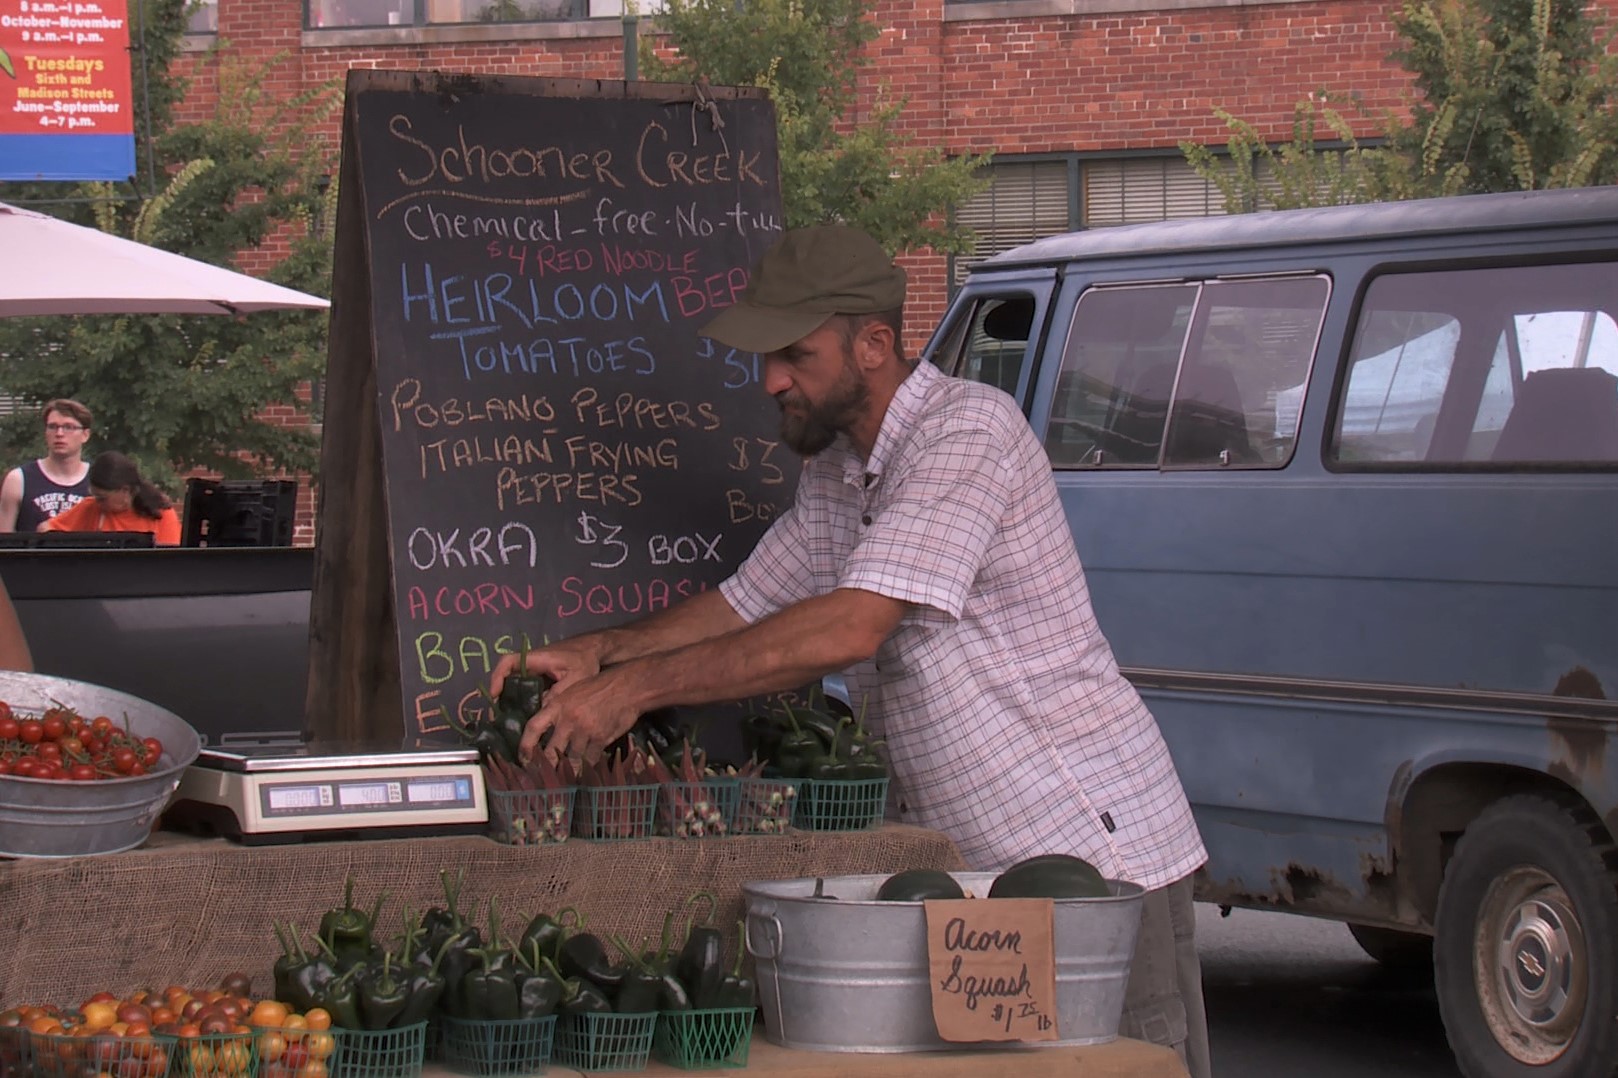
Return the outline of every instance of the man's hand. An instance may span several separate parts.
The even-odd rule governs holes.
[[[560,686],[578,678],[592,676],[601,670],[598,653],[587,637],[579,637],[527,651],[525,673],[548,675]],[[498,698],[506,678],[516,673],[523,656],[519,654],[509,654],[502,657],[492,673],[489,691],[491,696]]]
[[[560,681],[548,692],[541,711],[529,720],[520,743],[519,756],[525,763],[538,749],[542,738],[549,736],[545,751],[557,756],[569,755],[587,759],[594,759],[610,744],[632,727],[639,715],[639,710],[610,670],[593,676],[576,677],[564,686]]]

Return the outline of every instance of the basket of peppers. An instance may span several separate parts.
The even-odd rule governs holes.
[[[563,981],[555,1055],[558,1063],[585,1071],[641,1069],[655,1047],[660,1059],[685,1068],[744,1065],[754,1016],[754,982],[742,972],[743,953],[738,942],[736,963],[727,967],[723,933],[712,924],[713,897],[703,892],[686,905],[706,900],[709,917],[699,924],[693,918],[677,951],[672,940],[676,911],[666,913],[660,946],[637,950],[616,936],[600,937],[577,926],[555,937],[555,958],[541,954]]]
[[[868,734],[862,720],[812,706],[795,707],[785,700],[779,709],[747,718],[744,730],[756,759],[764,763],[761,782],[792,782],[793,825],[810,830],[855,830],[875,826],[883,818],[889,781],[885,742]],[[758,803],[760,791],[749,791],[744,780],[742,791],[743,803]],[[784,793],[778,787],[762,792],[765,799]]]
[[[403,945],[397,950],[381,946],[375,939],[375,925],[386,895],[379,895],[369,912],[353,905],[353,879],[345,883],[344,905],[325,912],[315,935],[313,948],[305,948],[295,925],[276,926],[284,953],[272,966],[277,998],[299,1009],[321,1008],[330,1015],[337,1049],[328,1064],[332,1078],[409,1078],[420,1074],[424,1061],[427,1024],[442,990],[442,974],[430,963],[423,965],[410,959],[411,941],[422,932],[420,922],[412,923],[407,913]]]

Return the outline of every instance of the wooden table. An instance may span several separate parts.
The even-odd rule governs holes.
[[[1123,1038],[1104,1045],[978,1051],[874,1054],[813,1052],[781,1048],[755,1034],[745,1069],[683,1070],[652,1061],[644,1071],[632,1073],[660,1076],[707,1076],[768,1075],[772,1078],[982,1078],[1013,1074],[1020,1078],[1186,1078],[1187,1072],[1174,1051],[1163,1047]],[[427,1067],[423,1078],[461,1078],[455,1073],[435,1064]],[[552,1064],[545,1074],[569,1077],[586,1073]]]

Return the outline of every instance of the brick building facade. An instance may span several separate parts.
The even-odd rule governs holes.
[[[862,109],[884,91],[908,99],[901,128],[920,142],[956,152],[994,152],[993,186],[960,212],[982,235],[981,254],[1070,228],[1222,212],[1219,197],[1186,166],[1176,147],[1180,141],[1223,142],[1224,128],[1213,111],[1224,107],[1278,140],[1288,136],[1295,102],[1315,90],[1357,94],[1372,115],[1401,105],[1410,80],[1388,56],[1396,42],[1388,0],[1312,0],[1284,3],[1111,0],[878,0],[874,16],[882,29],[862,79]],[[234,54],[258,62],[283,57],[272,69],[272,90],[287,96],[363,67],[616,79],[624,74],[624,26],[612,0],[393,0],[214,0],[199,12],[182,72],[193,81],[180,118],[204,116],[218,91],[215,61],[205,50],[217,34]],[[920,251],[905,258],[913,279],[906,345],[918,350],[948,301],[951,277],[963,268],[940,255]],[[653,22],[642,19],[640,49],[660,47]],[[300,513],[300,539],[309,541],[312,515],[307,497]],[[532,21],[479,21],[492,15]]]

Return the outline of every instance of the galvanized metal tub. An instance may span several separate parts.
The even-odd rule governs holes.
[[[742,887],[747,906],[745,945],[755,961],[767,1039],[789,1048],[839,1052],[885,1053],[970,1048],[940,1040],[932,1015],[923,903],[876,901],[874,897],[886,874],[746,882]],[[1131,883],[1109,879],[1110,897],[1055,900],[1053,913],[1058,1040],[1027,1043],[1030,1048],[1098,1044],[1116,1039],[1140,922],[1143,888]],[[986,896],[996,873],[951,872],[969,895]],[[979,1046],[1006,1049],[1008,1044],[994,1041]],[[818,881],[827,897],[814,897]]]
[[[118,852],[136,847],[146,840],[186,768],[197,756],[202,743],[196,731],[173,713],[135,696],[81,681],[13,671],[0,671],[0,697],[20,716],[35,717],[57,702],[73,708],[88,718],[106,714],[122,727],[127,719],[131,732],[138,737],[155,736],[165,747],[157,765],[147,775],[79,782],[0,776],[0,857],[66,857]]]

